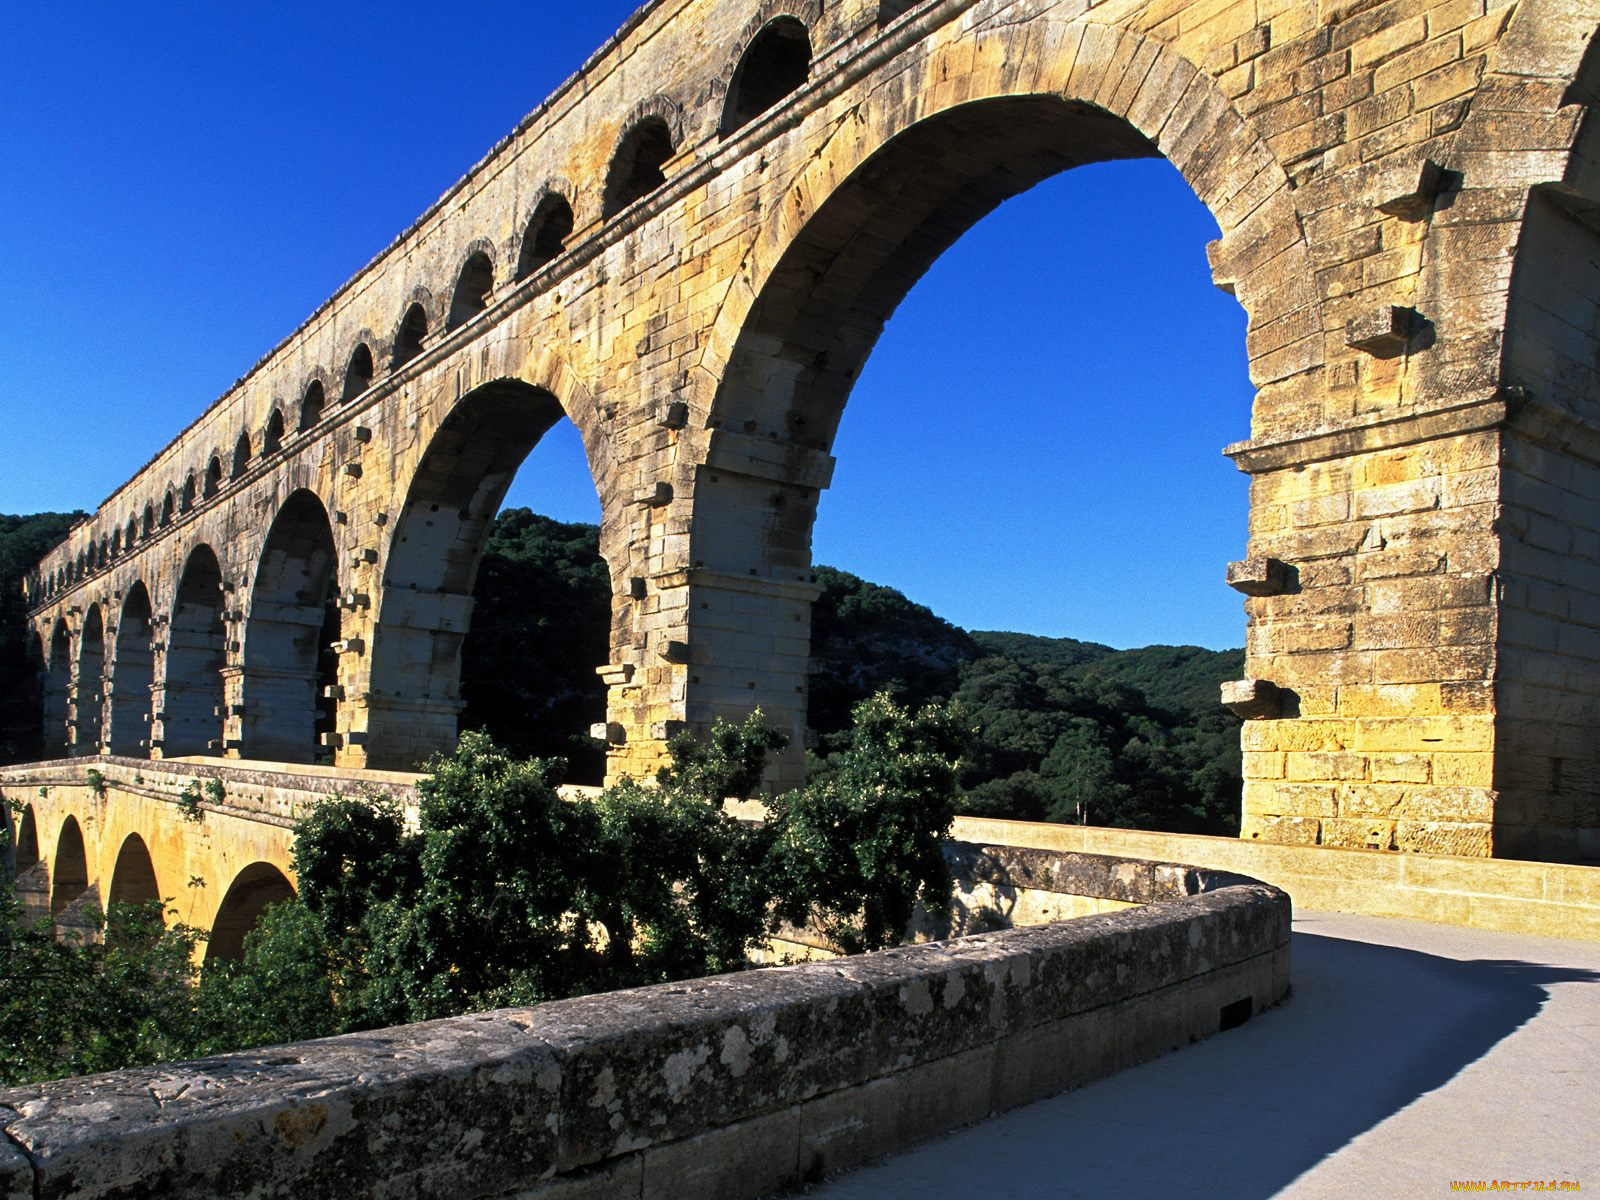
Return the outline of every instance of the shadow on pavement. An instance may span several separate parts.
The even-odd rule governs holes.
[[[1518,961],[1461,961],[1388,946],[1298,932],[1293,941],[1293,993],[1285,1003],[1239,1028],[1084,1088],[1023,1108],[879,1165],[842,1176],[810,1193],[824,1200],[915,1195],[921,1200],[982,1195],[1037,1198],[1176,1195],[1251,1200],[1272,1196],[1342,1146],[1453,1077],[1538,1013],[1551,983],[1600,979],[1594,971]]]

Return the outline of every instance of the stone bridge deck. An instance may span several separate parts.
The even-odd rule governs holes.
[[[1595,1098],[1600,1088],[1600,943],[1452,928],[1418,922],[1303,911],[1294,920],[1294,992],[1287,1003],[1220,1037],[829,1181],[804,1193],[813,1200],[958,1200],[978,1195],[1037,1200],[1184,1195],[1202,1200],[1250,1200],[1449,1195],[1451,1180],[1577,1181],[1586,1192],[1600,1186],[1600,1141],[1595,1128]]]

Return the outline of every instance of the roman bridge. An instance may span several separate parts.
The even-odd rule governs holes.
[[[310,763],[322,747],[346,773],[409,768],[455,739],[460,654],[482,542],[514,471],[554,422],[577,425],[599,497],[613,599],[605,726],[611,776],[654,769],[671,734],[760,708],[797,736],[773,783],[798,780],[807,687],[811,528],[840,412],[886,318],[939,252],[1000,201],[1059,171],[1099,160],[1164,154],[1217,219],[1212,273],[1246,310],[1254,419],[1229,452],[1251,479],[1250,523],[1228,577],[1246,598],[1248,676],[1226,690],[1245,722],[1244,837],[1263,841],[1569,860],[1596,852],[1600,795],[1600,401],[1595,374],[1600,262],[1595,4],[1561,0],[921,0],[653,0],[460,182],[74,530],[26,581],[53,755]],[[960,479],[947,464],[928,464],[931,506],[961,503]]]

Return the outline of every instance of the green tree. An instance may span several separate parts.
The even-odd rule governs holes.
[[[75,521],[85,514],[42,513],[29,516],[0,515],[0,763],[36,760],[41,754],[42,717],[37,677],[39,667],[37,642],[28,627],[21,581],[43,556],[63,540]]]

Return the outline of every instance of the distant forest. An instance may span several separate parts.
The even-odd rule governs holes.
[[[843,747],[854,705],[880,689],[912,703],[951,698],[959,701],[978,733],[962,774],[967,812],[998,817],[1236,835],[1241,791],[1238,719],[1218,704],[1218,684],[1243,673],[1243,652],[1160,645],[1124,651],[1071,639],[960,629],[895,590],[828,567],[817,567],[816,580],[824,588],[813,613],[813,669],[808,718],[818,740],[810,755],[813,773],[825,772]],[[523,509],[507,509],[492,530],[476,584],[473,622],[462,651],[463,728],[482,728],[516,754],[565,757],[574,781],[597,781],[602,767],[601,747],[587,737],[588,725],[604,720],[604,690],[594,670],[608,659],[609,583],[595,526],[557,522]],[[24,760],[38,753],[38,697],[27,653],[19,581],[24,571],[63,536],[76,513],[0,519],[0,761]]]

